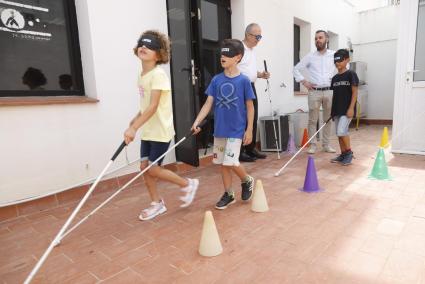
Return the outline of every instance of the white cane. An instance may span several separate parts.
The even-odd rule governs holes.
[[[279,160],[280,158],[280,154],[278,141],[276,129],[274,117],[275,117],[273,109],[273,105],[272,103],[270,86],[269,81],[270,80],[266,79],[267,85],[267,92],[269,96],[269,100],[271,109],[272,121],[274,133],[275,142],[276,146],[276,150],[278,158]],[[264,66],[265,72],[268,72],[267,67],[266,60],[264,60]]]
[[[327,121],[314,133],[311,137],[297,152],[287,163],[274,174],[275,177],[279,176],[281,172],[285,169],[296,156],[306,147],[309,143],[323,128],[331,119],[331,117],[329,117]]]
[[[154,165],[168,153],[175,148],[189,137],[193,133],[191,132],[179,140],[179,141],[153,162],[141,172],[128,182],[120,189],[112,195],[95,209],[76,224],[70,230],[66,231],[67,228],[75,217],[78,212],[86,201],[106,171],[108,169],[115,159],[126,145],[125,142],[123,142],[113,156],[99,176],[80,202],[59,232],[54,239],[50,244],[48,248],[40,259],[27,278],[23,284],[29,284],[44,262],[54,247],[60,244],[61,240],[85,221],[97,211],[111,200],[123,190],[127,187],[151,167]],[[202,127],[207,121],[203,121],[198,127]]]
[[[164,153],[154,161],[147,167],[144,169],[113,194],[103,202],[86,216],[83,218],[70,229],[65,233],[63,235],[59,241],[59,242],[74,230],[105,205],[117,195],[125,189],[132,183],[147,171],[160,160],[173,150],[180,144],[187,139],[187,135],[186,137],[181,138],[178,142],[171,147]]]
[[[42,256],[37,263],[25,281],[24,284],[30,283],[32,279],[41,267],[44,262],[52,250],[60,241],[62,235],[70,224],[86,201],[94,190],[100,180],[104,175],[107,170],[112,164],[116,158],[122,150],[126,145],[125,141],[123,141],[110,160],[90,188],[77,206],[72,213],[58,233]]]

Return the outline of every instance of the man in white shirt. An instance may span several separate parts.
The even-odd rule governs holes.
[[[242,41],[244,45],[244,55],[241,61],[238,65],[240,72],[245,75],[250,79],[253,90],[256,97],[253,101],[255,110],[254,119],[252,142],[248,145],[241,147],[241,152],[239,157],[240,161],[249,162],[253,162],[257,159],[262,159],[267,158],[265,154],[259,152],[256,148],[256,144],[258,112],[258,102],[256,90],[254,84],[257,78],[269,79],[270,75],[267,71],[259,72],[257,68],[256,56],[254,48],[262,38],[261,29],[259,25],[255,23],[251,23],[246,27],[244,39]]]
[[[319,29],[315,34],[315,43],[317,50],[309,53],[294,67],[293,73],[296,81],[302,83],[308,90],[308,101],[309,111],[308,132],[311,137],[316,131],[317,124],[319,117],[320,109],[321,105],[323,109],[323,119],[326,120],[329,118],[331,113],[332,99],[333,92],[330,88],[332,78],[336,71],[333,59],[334,51],[328,49],[327,47],[329,40],[328,32]],[[336,152],[329,144],[332,120],[323,129],[322,145],[325,152],[333,153]],[[308,153],[313,154],[317,151],[316,138],[313,138],[309,147]],[[310,81],[307,81],[301,73],[304,69],[308,70],[310,77]]]

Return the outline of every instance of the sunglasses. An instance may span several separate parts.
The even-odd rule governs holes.
[[[248,34],[254,37],[255,37],[256,40],[259,41],[262,39],[262,35],[255,35],[250,33]]]

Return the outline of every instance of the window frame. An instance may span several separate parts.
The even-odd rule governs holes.
[[[23,98],[28,97],[51,97],[74,96],[85,96],[85,92],[81,57],[79,37],[78,26],[76,12],[75,0],[62,0],[64,12],[64,17],[67,35],[67,41],[69,52],[69,60],[71,69],[74,73],[75,86],[76,90],[0,90],[0,97],[19,97]]]

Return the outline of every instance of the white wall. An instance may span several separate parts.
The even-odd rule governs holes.
[[[263,60],[267,60],[268,68],[271,73],[270,83],[274,109],[282,113],[293,112],[300,108],[307,110],[307,96],[294,97],[292,72],[293,66],[293,31],[294,17],[311,24],[309,37],[313,39],[315,31],[319,29],[331,30],[338,35],[340,48],[346,47],[347,37],[352,37],[354,33],[354,26],[356,14],[353,7],[343,0],[323,0],[319,1],[303,0],[296,1],[286,0],[272,0],[262,1],[261,6],[257,0],[232,0],[232,17],[245,20],[232,21],[232,27],[233,37],[242,39],[244,35],[244,27],[251,22],[257,22],[262,28],[263,39],[256,48],[257,52],[257,65],[259,70],[263,70]],[[270,115],[271,113],[268,97],[264,92],[266,85],[265,80],[258,79],[256,85],[259,101],[259,116]],[[280,88],[282,82],[286,82],[287,88]],[[311,41],[310,51],[314,49],[314,40]],[[234,9],[243,5],[244,9]]]
[[[399,6],[388,6],[381,8],[367,11],[359,13],[357,34],[353,44],[354,53],[352,58],[356,61],[363,61],[367,63],[367,73],[366,78],[369,92],[368,99],[368,111],[367,118],[372,119],[392,119],[393,115],[394,99],[394,83],[396,60],[397,36],[399,17]]]
[[[387,6],[389,2],[389,0],[350,0],[355,6],[356,11],[362,11],[374,9],[382,7]]]
[[[2,107],[0,113],[0,147],[1,151],[0,174],[0,205],[61,190],[98,175],[123,139],[123,132],[128,123],[138,110],[139,104],[136,85],[136,78],[139,67],[139,63],[132,50],[141,32],[145,30],[154,28],[167,33],[167,18],[165,1],[156,1],[154,6],[150,0],[135,1],[131,0],[121,0],[119,9],[115,1],[91,0],[77,0],[76,3],[85,87],[87,95],[99,100],[97,104],[58,105],[15,107]],[[134,143],[128,149],[129,160],[138,159],[138,144]],[[125,164],[125,155],[122,154],[113,166],[115,168]],[[167,160],[175,160],[172,156]],[[149,7],[149,14],[145,11]]]
[[[98,0],[76,0],[85,87],[87,95],[99,100],[97,104],[58,105],[15,107],[3,107],[0,112],[0,149],[1,153],[0,174],[0,206],[7,203],[56,192],[73,186],[98,175],[122,140],[122,134],[129,121],[138,110],[139,102],[135,83],[140,64],[131,51],[138,37],[143,30],[154,28],[167,33],[166,1],[132,0],[122,0],[119,7],[127,7],[118,11],[115,2]],[[243,39],[245,26],[251,22],[257,22],[262,26],[264,38],[257,48],[258,65],[261,70],[265,58],[272,75],[270,81],[274,109],[282,113],[292,112],[300,108],[307,110],[307,96],[293,97],[293,29],[294,17],[310,23],[310,39],[314,38],[314,32],[318,29],[330,30],[338,35],[339,47],[346,47],[348,37],[356,40],[356,13],[352,5],[343,0],[297,0],[269,0],[261,1],[261,6],[257,0],[231,0],[232,8],[232,30],[234,38]],[[270,106],[268,98],[264,91],[266,85],[264,80],[258,80],[257,87],[260,103],[259,116],[270,115]],[[137,159],[139,154],[137,143],[133,143],[128,150],[128,157],[130,161]],[[112,167],[116,168],[126,164],[123,153]],[[365,51],[372,48],[367,46],[368,41],[357,41]],[[175,161],[175,157],[170,154],[165,162]],[[119,174],[137,170],[134,166]],[[310,40],[310,50],[314,50],[314,41]],[[282,82],[287,83],[287,88],[280,88]],[[150,11],[146,13],[146,6]]]

